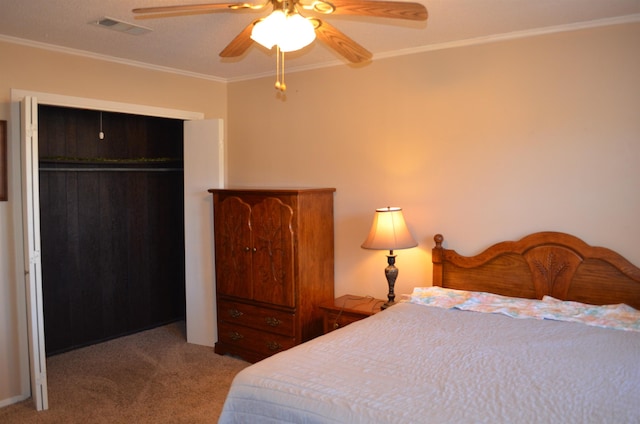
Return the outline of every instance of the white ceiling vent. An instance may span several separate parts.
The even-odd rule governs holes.
[[[122,32],[133,35],[140,35],[145,34],[153,30],[152,29],[145,27],[129,23],[112,18],[108,17],[104,17],[98,20],[89,23],[105,28],[120,32]]]

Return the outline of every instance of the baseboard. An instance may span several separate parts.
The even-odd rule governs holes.
[[[31,397],[28,395],[19,395],[21,396],[17,396],[5,399],[0,400],[0,408],[16,403],[20,402]]]

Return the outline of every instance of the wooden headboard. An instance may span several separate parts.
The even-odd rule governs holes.
[[[561,300],[570,300],[599,305],[625,303],[640,310],[640,270],[619,254],[607,248],[590,246],[580,239],[568,234],[556,232],[538,232],[525,237],[518,241],[508,241],[497,243],[476,256],[461,256],[454,250],[442,248],[443,236],[438,234],[434,237],[435,245],[432,251],[433,269],[433,285],[454,289],[489,292],[509,296],[538,299],[547,294]]]

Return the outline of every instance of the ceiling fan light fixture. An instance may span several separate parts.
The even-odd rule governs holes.
[[[270,15],[256,23],[253,27],[251,35],[251,39],[268,49],[270,49],[277,44],[280,38],[280,31],[285,25],[286,21],[286,17],[283,11],[279,10],[275,10]]]
[[[312,22],[298,14],[287,15],[286,23],[281,34],[281,38],[278,43],[280,49],[284,52],[289,52],[299,50],[312,43],[316,37],[314,26]]]
[[[314,24],[297,13],[287,15],[281,10],[275,10],[266,18],[256,23],[253,27],[251,35],[251,39],[270,50],[276,44],[282,52],[289,52],[298,50],[310,44],[316,38]]]

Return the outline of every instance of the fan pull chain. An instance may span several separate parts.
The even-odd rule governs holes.
[[[276,45],[276,54],[277,58],[276,69],[276,79],[275,88],[282,92],[286,91],[286,85],[284,81],[284,52],[281,51],[278,45]]]
[[[278,45],[276,45],[276,78],[275,87],[278,91],[280,88],[280,50]]]

